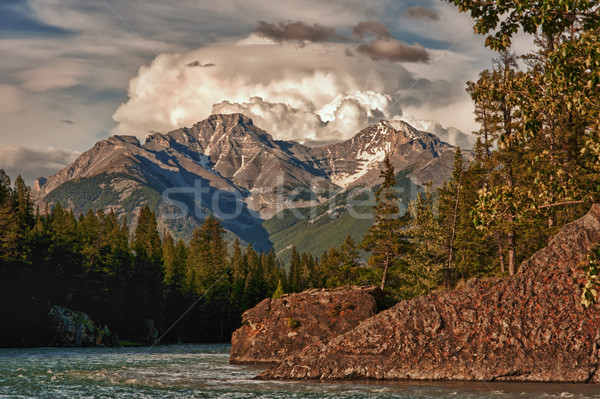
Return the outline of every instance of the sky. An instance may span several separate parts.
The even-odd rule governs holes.
[[[153,132],[165,132],[203,120],[212,113],[243,112],[277,139],[296,140],[312,146],[344,140],[381,118],[400,118],[447,141],[467,148],[473,142],[470,133],[477,128],[472,115],[473,107],[465,89],[467,80],[476,80],[480,70],[490,67],[494,54],[484,47],[484,37],[474,35],[470,17],[441,0],[327,0],[170,0],[1,0],[0,13],[0,166],[14,178],[19,172],[31,183],[36,176],[50,176],[97,142],[114,134],[134,135],[142,140]]]

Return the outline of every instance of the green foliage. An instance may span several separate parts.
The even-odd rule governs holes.
[[[598,303],[598,293],[600,290],[600,245],[592,249],[588,255],[586,265],[585,263],[586,283],[582,289],[581,302],[583,306],[587,308],[591,305]]]
[[[588,204],[598,200],[600,191],[597,182],[600,177],[600,140],[597,133],[600,128],[600,42],[600,21],[597,2],[587,1],[570,2],[559,0],[545,0],[540,2],[516,1],[489,3],[466,2],[452,1],[463,11],[469,11],[476,21],[475,32],[486,34],[496,29],[495,35],[488,38],[488,45],[502,51],[492,70],[483,71],[477,82],[469,82],[468,89],[475,103],[476,119],[481,125],[482,144],[487,155],[483,164],[485,178],[479,188],[479,197],[472,211],[475,222],[488,239],[492,239],[497,247],[500,266],[504,270],[504,256],[508,257],[508,274],[514,274],[518,263],[543,245],[560,227],[586,210]],[[536,40],[538,50],[523,57],[527,62],[528,70],[518,71],[514,56],[509,51],[511,37],[519,28],[529,33],[543,33]]]
[[[287,324],[290,329],[294,329],[300,326],[300,325],[299,321],[296,320],[291,317],[289,317],[287,321]]]
[[[375,220],[373,224],[364,236],[361,243],[361,247],[371,253],[368,261],[371,266],[383,269],[380,286],[383,291],[387,283],[388,275],[388,271],[395,266],[399,259],[400,255],[407,248],[407,241],[403,235],[402,228],[399,217],[400,211],[398,197],[394,186],[396,183],[394,169],[389,160],[387,155],[384,161],[384,169],[380,171],[380,175],[383,179],[383,183],[378,189],[375,194],[376,198],[376,204],[374,208],[376,213]]]
[[[579,0],[575,1],[563,0],[508,0],[492,2],[486,2],[466,0],[446,0],[457,6],[460,12],[470,12],[471,17],[475,20],[474,31],[479,34],[488,35],[485,44],[495,50],[503,50],[510,47],[513,35],[521,30],[526,33],[533,34],[540,32],[546,35],[556,35],[577,27],[587,30],[597,28],[600,24],[597,1],[591,0]]]
[[[282,286],[281,280],[278,280],[278,284],[276,289],[273,293],[272,298],[274,299],[281,298],[285,293],[283,289],[283,284]]]

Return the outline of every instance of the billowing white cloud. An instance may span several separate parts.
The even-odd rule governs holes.
[[[432,120],[427,120],[419,119],[409,115],[401,117],[401,119],[420,130],[432,133],[439,137],[443,141],[447,142],[453,145],[461,147],[463,149],[472,149],[475,143],[476,139],[475,135],[465,133],[454,127],[444,127],[439,122]]]
[[[121,106],[113,117],[119,124],[116,131],[145,137],[150,130],[167,130],[192,124],[206,117],[213,112],[244,112],[260,121],[260,125],[279,138],[316,139],[331,134],[344,138],[356,133],[356,127],[363,127],[374,113],[385,114],[395,92],[399,89],[398,81],[390,84],[390,76],[410,75],[402,66],[382,66],[365,59],[349,63],[344,52],[347,46],[340,44],[310,44],[300,49],[295,44],[249,44],[245,41],[244,45],[228,45],[208,47],[185,54],[167,54],[159,56],[150,66],[141,68],[137,76],[129,84],[129,101]],[[216,65],[210,68],[184,68],[188,64],[197,58]],[[350,102],[363,110],[354,117],[347,112]],[[346,121],[335,120],[342,112]]]
[[[298,45],[257,40],[252,36],[247,40],[205,47],[198,50],[182,54],[161,54],[148,66],[143,66],[128,87],[129,100],[120,106],[113,117],[119,124],[115,131],[124,134],[133,134],[143,139],[151,131],[166,131],[184,126],[190,126],[213,113],[241,112],[256,120],[256,124],[280,139],[293,139],[303,142],[327,142],[349,138],[361,129],[382,117],[402,116],[403,103],[395,101],[416,82],[415,76],[401,64],[376,62],[366,57],[347,57],[348,44],[337,43]],[[417,102],[413,96],[405,100],[414,107],[439,106],[441,97],[446,102],[452,102],[455,97],[464,93],[453,84],[440,80],[432,81],[422,78],[418,84],[436,89],[422,92]],[[186,66],[200,59],[203,64],[215,64],[209,68],[190,68]]]
[[[379,104],[365,102],[370,94],[359,92],[352,96],[339,96],[321,110],[315,110],[313,104],[303,109],[295,108],[280,102],[276,103],[266,101],[259,97],[251,97],[248,102],[236,103],[225,101],[213,106],[213,113],[242,113],[251,117],[257,125],[269,132],[277,138],[284,138],[304,142],[333,142],[340,141],[359,131],[379,116],[383,114],[389,104],[390,98],[380,94],[375,95],[383,98]]]

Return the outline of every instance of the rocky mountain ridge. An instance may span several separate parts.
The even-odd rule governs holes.
[[[213,115],[189,128],[182,128],[166,133],[152,133],[143,144],[133,136],[116,135],[97,143],[67,167],[50,177],[37,179],[33,193],[38,207],[43,210],[46,203],[62,202],[80,212],[101,207],[112,209],[134,221],[136,209],[144,203],[150,203],[160,215],[174,216],[164,222],[165,227],[177,231],[197,224],[205,214],[214,213],[223,220],[227,229],[242,237],[256,235],[261,223],[285,209],[312,206],[324,203],[337,194],[356,186],[372,186],[377,180],[380,164],[387,152],[397,171],[406,171],[417,185],[431,179],[437,185],[446,180],[451,172],[454,148],[431,134],[419,131],[404,122],[383,120],[360,131],[352,138],[344,142],[313,148],[291,141],[276,140],[268,133],[253,124],[252,120],[241,114]]]

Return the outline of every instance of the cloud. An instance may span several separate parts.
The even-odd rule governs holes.
[[[0,84],[0,114],[21,114],[24,110],[24,94],[19,88],[12,85],[6,85]]]
[[[310,25],[301,21],[281,21],[277,24],[269,23],[262,21],[258,21],[258,25],[254,32],[257,36],[268,38],[276,42],[281,43],[286,41],[309,42],[318,42],[325,41],[331,38],[335,35],[335,29],[318,24]]]
[[[416,118],[412,116],[403,116],[401,119],[408,123],[417,129],[434,134],[442,140],[450,144],[461,147],[463,149],[472,149],[475,143],[476,139],[475,135],[465,133],[454,127],[443,127],[439,122],[432,120],[425,120]]]
[[[429,61],[429,55],[425,48],[419,45],[410,45],[392,38],[382,38],[358,45],[357,51],[376,61],[405,62],[425,62]]]
[[[0,4],[0,34],[20,35],[41,35],[45,36],[52,35],[66,35],[70,33],[69,31],[62,29],[58,27],[49,25],[35,18],[33,15],[29,2],[18,0],[3,0]]]
[[[368,35],[372,35],[381,38],[386,38],[392,36],[388,28],[382,24],[376,21],[371,20],[369,21],[361,21],[351,29],[354,36],[359,38],[363,38]]]
[[[42,176],[48,176],[55,173],[68,165],[76,159],[80,154],[79,152],[70,150],[53,148],[51,147],[42,149],[28,148],[0,144],[0,169],[4,169],[13,179],[20,173],[30,186],[36,178]]]
[[[294,140],[309,144],[315,142],[332,142],[341,141],[348,138],[369,124],[378,120],[387,110],[391,101],[390,96],[372,92],[357,92],[350,95],[339,95],[330,103],[317,110],[313,103],[302,109],[296,108],[284,103],[266,101],[259,97],[251,97],[248,102],[236,103],[225,101],[213,106],[212,113],[242,113],[252,118],[256,124],[276,137]]]
[[[226,44],[204,48],[185,54],[163,54],[150,65],[140,68],[138,76],[131,80],[128,91],[129,100],[120,106],[113,117],[119,124],[115,132],[125,134],[133,134],[143,139],[150,130],[167,131],[184,126],[190,126],[214,112],[243,112],[256,119],[258,124],[279,139],[318,140],[333,136],[342,140],[350,137],[378,116],[389,115],[389,108],[395,94],[405,88],[404,84],[413,81],[412,75],[400,64],[378,63],[362,57],[348,58],[345,52],[347,45],[339,43],[311,44],[302,48],[289,44],[275,45],[271,43],[233,46]],[[208,60],[218,66],[213,68],[186,68],[187,64],[198,59]],[[356,117],[347,112],[352,108],[356,110]]]
[[[459,120],[472,119],[472,104],[460,81],[442,80],[444,68],[466,62],[452,54],[440,61],[439,68],[427,73],[436,79],[422,77],[422,67],[411,63],[412,73],[404,64],[388,62],[376,62],[367,57],[347,57],[346,52],[351,45],[344,43],[312,43],[300,48],[293,43],[283,43],[244,41],[244,45],[236,45],[237,41],[223,43],[180,54],[162,54],[149,65],[141,67],[137,76],[130,81],[127,99],[112,116],[119,123],[113,133],[137,135],[142,141],[150,131],[166,132],[184,126],[190,126],[214,113],[243,113],[254,119],[256,125],[268,131],[277,139],[293,139],[306,143],[341,141],[351,137],[364,127],[382,118],[398,117],[406,113],[424,120],[439,119],[444,126],[462,126]],[[217,64],[211,68],[190,68],[185,66],[196,60]]]
[[[26,70],[17,73],[14,75],[22,81],[22,87],[28,90],[41,92],[53,89],[60,89],[72,87],[81,83],[84,75],[86,74],[84,65],[82,63],[65,61]]]
[[[217,66],[213,63],[210,63],[202,64],[200,61],[196,60],[185,65],[188,67],[200,67],[205,68]]]
[[[406,10],[406,15],[410,18],[423,21],[436,21],[440,20],[439,15],[435,13],[432,9],[426,7],[418,6],[410,7]]]

